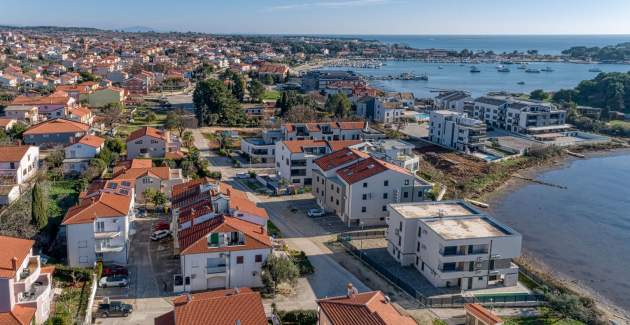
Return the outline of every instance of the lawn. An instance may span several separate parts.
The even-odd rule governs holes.
[[[63,216],[68,208],[69,208],[76,204],[78,197],[78,193],[76,189],[78,181],[76,180],[64,180],[60,181],[49,181],[49,194],[51,206],[50,210],[51,210],[52,217],[56,217]]]
[[[272,221],[268,221],[267,228],[268,226],[268,234],[273,237],[276,238],[281,238],[282,236],[281,232],[277,227]]]
[[[607,123],[612,127],[618,126],[628,129],[630,129],[630,122],[623,121],[619,120],[614,120]]]
[[[542,316],[540,317],[528,317],[508,318],[504,318],[504,325],[548,325],[546,324],[553,325],[584,325],[584,323],[577,321],[569,319],[561,319],[554,317],[546,317]]]
[[[90,280],[85,281],[85,275],[77,273],[77,281],[75,282],[68,276],[71,272],[65,271],[66,267],[60,266],[53,275],[55,284],[55,287],[63,289],[61,295],[55,298],[54,305],[54,314],[51,313],[51,318],[60,318],[74,323],[72,320],[82,319],[85,315],[88,307],[88,301],[92,283]],[[88,280],[91,274],[87,273]]]
[[[281,96],[281,94],[279,91],[273,90],[266,90],[263,95],[262,98],[264,100],[279,100]]]

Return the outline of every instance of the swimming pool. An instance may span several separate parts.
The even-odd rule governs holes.
[[[417,121],[428,121],[430,119],[430,115],[426,113],[416,113],[415,116]]]

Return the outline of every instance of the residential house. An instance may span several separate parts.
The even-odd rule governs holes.
[[[52,147],[58,145],[67,145],[75,142],[79,139],[88,134],[90,126],[79,122],[62,119],[53,119],[32,126],[23,133],[23,139],[26,144],[36,145],[42,147]]]
[[[435,202],[399,203],[389,205],[388,228],[387,232],[388,250],[391,256],[403,266],[414,266],[434,287],[458,287],[463,290],[482,289],[495,285],[516,286],[518,277],[518,267],[510,261],[520,255],[522,238],[520,234],[496,220],[478,211],[463,201],[443,201]]]
[[[120,88],[112,87],[106,87],[97,89],[91,93],[87,97],[88,104],[90,107],[94,107],[98,108],[103,107],[109,104],[122,104],[125,100],[125,90]]]
[[[307,72],[302,78],[302,88],[304,91],[321,90],[326,89],[329,84],[335,83],[341,81],[348,81],[353,82],[357,84],[365,84],[360,75],[355,72],[350,71],[332,70],[317,70]]]
[[[361,140],[332,141],[318,140],[290,140],[276,142],[275,155],[276,171],[278,175],[294,186],[312,186],[312,177],[313,161],[318,158],[333,151],[346,147],[361,144]]]
[[[85,135],[77,142],[69,145],[64,148],[65,158],[63,161],[63,166],[64,174],[71,174],[78,175],[84,172],[88,168],[90,160],[98,154],[104,146],[105,142],[105,139],[94,135]]]
[[[346,224],[353,227],[361,226],[384,225],[388,214],[386,204],[400,202],[414,202],[428,199],[427,193],[431,190],[432,184],[416,176],[409,170],[375,158],[364,152],[350,148],[345,148],[315,160],[313,164],[313,193],[319,206],[326,211],[333,212]]]
[[[236,288],[232,289],[219,290],[190,294],[186,294],[173,299],[173,310],[166,313],[155,318],[154,325],[224,325],[228,324],[233,325],[269,325],[268,318],[265,312],[260,294],[248,288]]]
[[[150,127],[146,126],[130,133],[127,139],[127,156],[130,160],[139,157],[163,158],[167,153],[179,151],[181,144],[178,138],[170,133],[169,131],[163,131]]]
[[[130,221],[134,216],[134,190],[130,183],[125,181],[107,181],[103,188],[92,193],[82,193],[79,204],[70,208],[63,219],[62,224],[66,228],[67,254],[68,265],[80,267],[92,267],[96,261],[100,260],[111,263],[126,265],[128,258]]]
[[[85,124],[92,125],[94,120],[94,116],[92,112],[89,108],[81,106],[78,106],[69,110],[68,111],[68,115],[67,113],[66,119],[76,121]]]
[[[444,91],[439,93],[439,95],[434,98],[434,108],[441,110],[448,110],[455,111],[460,113],[464,113],[464,103],[473,99],[468,92],[464,91],[454,90],[449,91]]]
[[[74,98],[67,96],[55,96],[51,95],[49,96],[18,96],[11,102],[11,106],[21,105],[30,107],[35,106],[38,108],[38,113],[45,116],[49,119],[62,118],[66,116],[68,109],[75,107],[78,104]]]
[[[39,256],[33,254],[34,241],[4,236],[0,236],[0,273],[0,324],[7,325],[19,325],[44,324],[49,316],[51,304],[54,295],[52,285],[52,273],[55,267],[43,267]]]
[[[5,130],[3,131],[7,132],[13,128],[18,122],[17,123],[17,119],[13,118],[0,118],[0,129]]]
[[[0,87],[5,88],[12,88],[17,87],[18,83],[18,78],[15,76],[8,74],[4,74],[0,75]]]
[[[150,87],[150,83],[147,78],[135,77],[131,78],[127,79],[123,82],[124,89],[128,91],[132,95],[145,95],[149,93]]]
[[[467,114],[448,110],[439,110],[430,112],[430,118],[429,137],[430,141],[439,145],[467,153],[471,153],[477,151],[483,151],[485,147],[486,133],[486,125],[482,121],[468,117]]]
[[[177,237],[179,246],[181,274],[175,278],[175,291],[196,291],[222,288],[249,287],[259,287],[263,285],[261,278],[262,265],[272,250],[271,240],[263,226],[241,219],[229,216],[218,215],[203,222],[194,224],[187,228],[180,229]]]
[[[23,122],[26,124],[37,124],[40,120],[38,108],[37,106],[17,105],[10,105],[4,108],[4,113],[6,118],[12,119]]]
[[[366,152],[376,158],[404,168],[414,173],[419,170],[420,157],[413,153],[413,149],[415,149],[415,145],[399,139],[383,139],[369,142],[366,143]]]
[[[113,175],[114,180],[131,182],[134,185],[136,202],[145,202],[144,192],[150,188],[165,194],[170,198],[172,189],[174,185],[185,182],[181,169],[172,169],[167,166],[153,167],[151,159],[134,159],[131,161],[125,161],[121,162],[114,168]]]
[[[286,77],[288,76],[289,72],[289,66],[282,64],[264,63],[258,67],[257,72],[260,77],[271,76],[276,80],[283,82]]]
[[[373,325],[415,325],[416,321],[408,315],[404,315],[396,308],[392,304],[390,298],[386,296],[380,291],[376,291],[359,293],[349,283],[348,288],[348,292],[346,296],[325,298],[317,300],[318,308],[318,325],[346,325],[350,324]]]
[[[11,185],[15,184],[20,185],[31,178],[37,173],[39,165],[39,148],[35,146],[0,146],[0,175],[1,183],[5,185]]]
[[[363,130],[367,128],[367,124],[363,121],[357,122],[323,122],[301,123],[286,123],[281,126],[281,130],[284,140],[340,140],[358,140],[362,139]]]
[[[466,312],[465,321],[465,325],[502,325],[504,324],[503,320],[492,311],[484,307],[480,304],[476,303],[468,303],[463,306]]]

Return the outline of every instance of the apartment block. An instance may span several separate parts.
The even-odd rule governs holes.
[[[518,277],[518,267],[511,260],[521,255],[522,236],[511,228],[488,216],[481,213],[462,201],[444,201],[440,202],[424,202],[391,204],[388,208],[387,229],[388,253],[403,266],[413,266],[431,283],[436,287],[458,287],[464,290],[486,288],[490,286],[516,286]]]
[[[571,128],[571,125],[566,124],[566,111],[558,109],[554,104],[538,101],[517,99],[512,97],[504,96],[482,96],[474,100],[473,118],[478,119],[484,122],[489,126],[506,130],[512,132],[524,134],[533,134],[565,131]]]
[[[289,123],[281,125],[281,131],[283,135],[283,140],[325,140],[329,141],[346,140],[361,140],[363,131],[367,126],[365,122],[340,122],[324,122],[302,123]]]
[[[437,110],[430,113],[429,139],[433,142],[440,145],[460,151],[469,153],[474,151],[483,150],[486,133],[486,126],[482,121],[467,117],[467,114],[446,110]]]

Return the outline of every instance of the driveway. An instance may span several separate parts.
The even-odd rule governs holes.
[[[100,288],[96,296],[108,295],[113,299],[119,300],[134,305],[134,312],[128,317],[109,318],[105,319],[97,318],[96,324],[109,324],[113,325],[134,324],[150,325],[154,324],[154,318],[171,310],[172,288],[167,288],[163,291],[162,281],[171,277],[173,265],[172,254],[162,254],[168,242],[150,242],[149,237],[153,224],[157,222],[158,218],[142,218],[134,220],[134,224],[136,232],[130,240],[129,260],[128,264],[130,284],[128,288],[108,288],[106,292]],[[109,290],[121,290],[126,295],[113,295],[118,292]]]
[[[282,232],[283,238],[290,248],[300,250],[305,252],[315,269],[313,274],[299,280],[295,290],[297,294],[287,297],[278,296],[274,301],[281,310],[306,309],[316,309],[315,299],[336,296],[341,296],[347,293],[346,289],[347,283],[352,283],[360,292],[371,291],[369,287],[335,261],[332,257],[333,252],[323,244],[334,237],[305,214],[308,208],[317,206],[311,194],[277,197],[268,197],[262,198],[248,192],[251,199],[267,210],[271,220]],[[234,186],[243,190],[248,190],[237,182],[229,182]],[[296,212],[291,212],[292,208]]]

